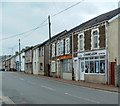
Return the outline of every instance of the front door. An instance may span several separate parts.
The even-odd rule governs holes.
[[[76,81],[78,81],[78,67],[77,60],[74,60],[74,76]]]
[[[115,62],[111,62],[111,74],[110,72],[111,76],[111,84],[114,85],[115,83],[115,65],[116,63]]]
[[[80,61],[80,80],[84,80],[84,62],[82,61]]]

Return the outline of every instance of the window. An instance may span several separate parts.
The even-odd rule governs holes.
[[[52,57],[55,57],[55,44],[52,44]]]
[[[90,57],[90,58],[86,58],[84,60],[85,61],[85,69],[84,69],[85,70],[85,73],[99,73],[100,74],[100,73],[105,73],[105,56],[100,56],[100,57],[99,56],[98,57],[92,57],[92,58]],[[102,58],[101,57],[102,57]]]
[[[70,38],[66,38],[65,43],[65,54],[69,54],[70,52]]]
[[[63,60],[63,72],[72,72],[72,60],[70,59],[67,59]]]
[[[60,42],[60,55],[63,55],[64,51],[64,41],[62,39]]]
[[[43,63],[40,63],[40,70],[43,70]]]
[[[41,47],[39,49],[39,54],[40,58],[42,56],[44,56],[44,49],[45,48]]]
[[[105,73],[105,62],[106,61],[102,60],[100,62],[100,73]]]
[[[92,29],[92,49],[100,48],[99,47],[99,30],[98,29],[94,29],[93,31]]]
[[[56,68],[55,61],[52,61],[51,64],[51,72],[56,72]]]
[[[79,43],[78,41],[79,47],[79,51],[84,50],[84,34],[82,32],[79,36]]]
[[[56,51],[58,57],[60,54],[60,42],[58,40],[57,45]]]

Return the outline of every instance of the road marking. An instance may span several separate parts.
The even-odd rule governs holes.
[[[19,79],[23,81],[25,79],[21,78]]]
[[[41,86],[42,87],[53,91],[57,91],[55,89],[42,85]]]
[[[100,102],[93,100],[81,97],[76,96],[68,93],[63,93],[66,95],[70,95],[68,96],[75,97],[76,98],[85,100],[91,102],[95,103],[100,104]]]

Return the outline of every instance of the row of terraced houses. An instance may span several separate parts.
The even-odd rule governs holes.
[[[119,28],[120,20],[120,8],[109,12],[96,17],[73,28],[68,31],[66,30],[57,34],[57,35],[52,36],[51,40],[47,40],[42,43],[39,44],[31,47],[25,47],[19,54],[17,51],[15,55],[10,57],[3,61],[7,70],[20,70],[25,72],[26,73],[41,75],[52,77],[60,78],[69,80],[82,81],[96,83],[110,84],[114,85],[119,86],[119,82],[120,66],[120,32]],[[21,62],[19,62],[19,56],[21,56]]]

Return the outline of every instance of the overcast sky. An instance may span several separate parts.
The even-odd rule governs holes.
[[[79,1],[77,0],[77,2],[52,2],[54,1],[46,2],[20,2],[1,2],[0,5],[0,11],[2,11],[2,14],[0,14],[0,27],[2,27],[2,30],[0,30],[0,39],[1,39],[2,36],[2,39],[10,36],[24,32],[36,27],[45,20],[47,21],[44,22],[43,26],[32,33],[28,33],[24,35],[19,36],[5,40],[1,40],[0,41],[0,45],[2,41],[2,50],[0,50],[0,56],[3,52],[3,54],[12,54],[12,47],[14,52],[18,50],[18,39],[21,39],[21,44],[22,48],[26,46],[31,46],[42,43],[43,42],[47,39],[48,39],[48,26],[47,23],[49,22],[46,20],[47,18],[49,14],[51,16],[66,8],[78,2]],[[104,2],[101,1],[103,0],[99,0],[100,2],[96,1],[98,2],[92,1],[91,3],[90,0],[84,0],[79,4],[72,8],[54,17],[51,17],[52,29],[52,36],[64,30],[69,30],[74,27],[84,22],[101,14],[117,8],[118,8],[118,1],[116,0],[112,0]]]

